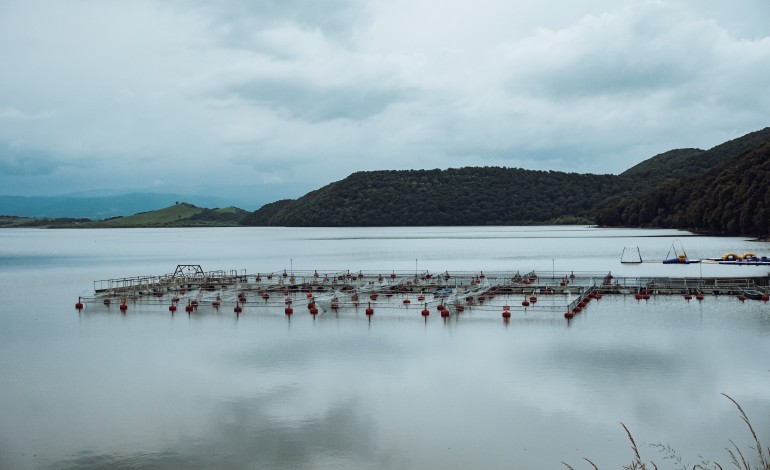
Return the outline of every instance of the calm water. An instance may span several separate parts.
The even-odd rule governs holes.
[[[559,313],[518,313],[505,325],[498,313],[470,312],[445,321],[434,314],[425,322],[415,309],[376,313],[371,321],[357,313],[310,315],[248,310],[238,318],[228,309],[170,316],[164,305],[132,307],[126,315],[92,304],[79,314],[73,308],[78,295],[91,295],[94,279],[172,272],[177,264],[201,264],[204,269],[245,269],[251,273],[293,269],[346,270],[444,270],[595,271],[631,276],[662,274],[697,276],[767,274],[767,268],[704,266],[623,265],[618,262],[624,246],[639,246],[645,259],[663,259],[675,239],[681,239],[690,258],[713,257],[729,252],[770,255],[770,247],[737,238],[692,237],[676,231],[602,230],[579,227],[292,229],[285,228],[112,230],[0,230],[0,468],[204,468],[369,469],[563,468],[562,460],[578,468],[590,468],[582,459],[587,456],[604,469],[630,464],[631,454],[621,421],[633,431],[644,457],[664,468],[676,467],[649,444],[670,444],[691,465],[707,457],[729,467],[729,438],[746,447],[752,442],[735,408],[721,393],[727,393],[744,405],[766,446],[770,439],[770,305],[722,296],[689,303],[676,296],[639,303],[629,296],[605,297],[568,325]]]

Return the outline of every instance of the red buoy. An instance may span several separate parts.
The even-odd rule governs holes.
[[[764,294],[761,296],[761,300],[766,302],[770,300],[770,295],[766,294]]]
[[[370,306],[365,310],[365,314],[369,316],[373,315],[374,311],[374,309]]]
[[[376,293],[372,293],[370,296],[370,300],[374,301],[377,300],[378,296],[378,294]]]
[[[417,301],[423,301],[425,300],[425,296],[422,294],[420,294],[417,299],[419,300]]]
[[[109,299],[104,299],[103,304],[109,306],[111,304],[111,300]]]
[[[236,305],[234,308],[234,313],[239,314],[242,312],[242,308],[237,302]]]
[[[690,294],[686,294],[685,296],[684,294],[684,299],[688,301],[692,300],[692,295]]]
[[[464,307],[463,305],[458,303],[458,304],[455,305],[456,311],[459,313],[464,311]]]
[[[404,299],[403,302],[403,304],[407,305],[410,304],[410,299]]]
[[[168,307],[169,311],[173,313],[174,312],[178,309],[177,308],[175,304],[174,306],[173,304]]]
[[[442,304],[440,304],[437,306],[437,310],[440,311],[444,310],[445,308],[446,307]]]
[[[119,308],[120,308],[121,311],[124,312],[127,310],[127,305],[125,303],[121,303]]]
[[[317,307],[314,305],[309,309],[309,313],[312,315],[314,315],[318,314],[319,311]]]
[[[78,311],[79,310],[83,309],[83,302],[82,304],[81,299],[79,296],[77,303],[76,302],[75,307]]]
[[[193,311],[193,309],[194,309],[192,305],[188,304],[189,305],[185,306],[185,311],[189,313]]]
[[[533,295],[529,299],[530,302],[534,304],[535,303],[536,303],[538,299],[537,298],[537,297]]]
[[[699,301],[705,300],[704,299],[704,295],[699,293],[699,294],[696,295],[696,299]]]
[[[293,313],[293,308],[289,306],[288,305],[285,309],[285,314],[288,315],[292,315]]]
[[[424,308],[421,312],[422,316],[426,317],[430,315],[430,311],[426,308]]]
[[[446,307],[445,309],[441,310],[440,314],[442,318],[445,318],[449,317],[450,313],[448,309],[447,311]]]
[[[572,319],[574,317],[574,313],[570,311],[569,311],[565,313],[564,316],[567,319]]]
[[[502,312],[502,317],[507,319],[511,317],[511,315],[510,311],[506,310]]]
[[[522,306],[527,307],[530,305],[530,302],[526,300],[525,300],[523,301],[522,302]]]

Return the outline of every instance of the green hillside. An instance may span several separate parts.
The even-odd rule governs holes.
[[[295,201],[284,201],[266,206],[244,219],[244,225],[315,226],[415,226],[438,225],[502,225],[556,223],[588,223],[593,220],[592,209],[609,195],[622,190],[617,176],[583,174],[490,167],[456,169],[357,172],[344,179],[312,192]]]
[[[178,203],[162,209],[98,221],[83,219],[41,219],[0,216],[0,227],[109,228],[147,227],[262,226],[431,226],[562,224],[597,224],[611,226],[673,227],[713,233],[768,236],[770,193],[767,185],[770,137],[770,127],[708,149],[677,149],[654,156],[618,175],[583,174],[494,167],[474,167],[449,169],[358,172],[309,193],[296,200],[281,200],[267,204],[252,213],[234,207],[208,209],[185,203]]]
[[[663,194],[691,181],[705,180],[712,169],[765,142],[770,141],[770,127],[724,143],[706,151],[698,149],[677,149],[654,156],[619,175],[582,174],[493,167],[438,170],[419,170],[359,172],[311,192],[296,200],[284,200],[268,204],[241,220],[244,225],[269,226],[357,226],[502,225],[580,223],[598,223],[606,225],[638,225],[642,219],[646,223],[672,223],[670,219],[656,218],[661,209],[653,199],[642,208],[638,205],[659,188]]]
[[[234,207],[215,209],[202,208],[186,203],[178,203],[171,206],[158,210],[139,213],[131,216],[111,218],[99,221],[87,219],[57,218],[40,218],[0,217],[0,227],[84,228],[139,228],[162,227],[196,227],[219,226],[238,226],[241,219],[248,213],[244,210]]]
[[[200,213],[204,210],[188,203],[181,203],[159,210],[139,213],[131,216],[112,218],[102,221],[92,223],[104,228],[133,227],[143,227],[176,226],[180,221],[189,219],[193,216]]]
[[[640,198],[625,201],[616,208],[614,224],[629,226],[668,227],[681,228],[711,233],[730,235],[742,234],[763,237],[770,235],[770,142],[766,142],[713,168],[700,177],[668,183],[657,187]]]

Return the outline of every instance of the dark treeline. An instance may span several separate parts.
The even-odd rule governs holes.
[[[677,149],[655,156],[618,175],[597,175],[491,167],[438,170],[420,170],[360,172],[311,192],[296,200],[284,200],[266,205],[245,217],[241,224],[265,226],[350,226],[509,225],[591,223],[614,226],[677,227],[714,233],[767,236],[768,176],[763,168],[767,159],[766,145],[770,140],[770,127],[717,146],[707,151],[696,149]]]
[[[244,223],[250,225],[315,226],[402,226],[457,225],[503,225],[549,223],[590,223],[593,219],[593,211],[597,204],[622,189],[617,176],[487,167],[482,167],[442,170],[416,170],[359,172],[308,194],[295,201],[281,201],[265,206],[245,219]]]
[[[763,237],[770,236],[770,142],[766,142],[711,169],[698,178],[687,178],[666,183],[657,187],[639,198],[628,198],[611,208],[600,211],[597,217],[598,224],[613,225],[680,228],[715,234],[734,235],[742,234]]]
[[[618,175],[597,175],[491,167],[449,169],[358,172],[305,195],[297,200],[281,200],[266,205],[252,213],[237,208],[207,209],[184,203],[153,211],[95,221],[87,219],[39,219],[0,216],[0,227],[71,227],[94,228],[125,227],[188,227],[245,225],[256,226],[450,226],[561,224],[596,224],[608,226],[681,228],[705,233],[770,237],[770,127],[724,143],[706,151],[698,149],[677,149],[657,155]]]

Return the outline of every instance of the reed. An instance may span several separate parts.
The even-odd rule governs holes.
[[[770,470],[770,447],[763,447],[748,416],[739,403],[727,394],[721,393],[736,406],[754,441],[754,446],[742,450],[732,439],[729,440],[730,446],[725,449],[730,457],[732,466],[726,468],[734,468],[740,470]],[[659,453],[663,454],[663,460],[669,460],[677,470],[726,470],[720,463],[706,460],[699,456],[701,462],[691,465],[682,463],[682,459],[670,445],[656,444],[651,446],[657,448]],[[632,434],[625,424],[621,422],[621,425],[625,431],[631,444],[633,454],[631,463],[622,467],[625,470],[660,470],[657,464],[651,460],[647,464],[643,461],[637,444]],[[598,466],[588,458],[583,459],[595,470],[599,470]],[[577,470],[566,462],[561,463],[570,470]]]

